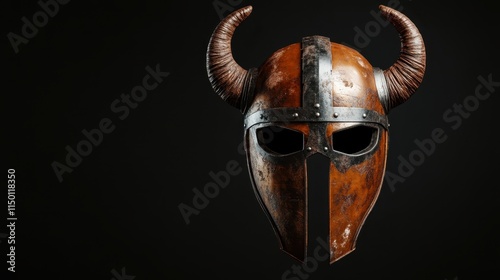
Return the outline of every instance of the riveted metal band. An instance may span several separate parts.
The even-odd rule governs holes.
[[[365,123],[370,123],[379,124],[387,130],[389,126],[387,116],[379,114],[375,111],[361,108],[345,107],[324,107],[320,110],[316,110],[313,108],[278,108],[262,110],[249,115],[245,119],[245,127],[249,128],[254,125],[262,123],[276,123],[315,122],[342,122]]]
[[[378,124],[388,130],[388,121],[387,116],[379,114],[375,111],[362,108],[346,107],[332,107],[332,93],[333,89],[332,76],[332,59],[330,38],[321,36],[309,36],[302,39],[302,90],[303,94],[302,107],[292,108],[274,108],[261,110],[246,116],[245,121],[245,127],[249,128],[254,125],[262,123],[323,122],[342,122],[365,123],[373,123]],[[383,88],[378,88],[379,94],[384,96],[387,91]],[[381,78],[385,80],[383,73],[375,72],[377,79]],[[386,85],[377,80],[377,87]]]
[[[332,62],[331,43],[329,37],[320,36],[303,37],[301,46],[302,50],[302,57],[301,61],[302,73],[302,107],[309,108],[316,106],[323,108],[330,106],[332,103],[333,81],[332,74]]]

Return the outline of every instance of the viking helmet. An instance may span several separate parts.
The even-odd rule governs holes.
[[[213,32],[208,45],[206,66],[209,80],[215,92],[225,101],[241,111],[244,116],[244,140],[248,169],[255,193],[277,236],[282,250],[299,260],[304,261],[307,256],[308,211],[307,158],[315,154],[321,154],[330,159],[329,174],[329,234],[330,264],[354,251],[357,237],[363,224],[376,201],[382,186],[386,165],[388,145],[388,112],[408,100],[421,84],[426,66],[426,54],[423,39],[416,26],[404,15],[396,10],[380,5],[381,14],[394,25],[401,38],[401,54],[393,65],[386,69],[375,68],[357,51],[344,45],[332,42],[326,37],[316,35],[302,38],[300,42],[283,47],[275,52],[257,68],[245,69],[238,64],[233,57],[231,47],[232,37],[238,25],[252,13],[252,6],[247,6],[233,12],[220,22]]]

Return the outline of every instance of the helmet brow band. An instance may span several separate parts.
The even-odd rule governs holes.
[[[316,105],[310,109],[302,107],[298,108],[278,108],[261,110],[248,115],[245,119],[244,124],[247,129],[254,125],[262,123],[289,123],[304,122],[308,123],[313,122],[333,122],[373,123],[381,125],[384,129],[388,130],[389,125],[387,116],[379,114],[375,111],[361,108],[345,107],[322,107]]]
[[[375,111],[362,108],[346,107],[331,107],[332,99],[331,94],[333,87],[331,74],[332,70],[332,59],[330,39],[322,36],[309,36],[302,39],[302,76],[303,94],[302,107],[294,108],[274,108],[261,110],[246,116],[245,121],[245,127],[249,128],[254,125],[261,123],[322,122],[342,122],[365,123],[373,123],[381,125],[384,129],[388,130],[388,123],[387,116],[379,114]]]

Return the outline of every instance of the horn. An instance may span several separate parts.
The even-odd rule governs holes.
[[[232,54],[231,43],[234,32],[241,22],[245,20],[252,12],[252,6],[246,6],[233,12],[220,22],[213,32],[208,45],[206,60],[206,64],[208,77],[214,91],[224,100],[231,105],[243,111],[247,108],[248,96],[253,87],[253,79],[256,73],[255,69],[247,70],[241,67],[234,59]]]
[[[381,87],[387,90],[387,96],[381,96],[386,112],[399,105],[407,101],[415,92],[422,82],[426,66],[426,52],[423,39],[419,31],[413,22],[407,17],[398,11],[383,5],[380,5],[381,14],[395,27],[401,38],[401,49],[399,58],[395,63],[383,72],[386,84]]]

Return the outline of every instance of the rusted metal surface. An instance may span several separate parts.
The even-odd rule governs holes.
[[[389,69],[383,71],[373,66],[358,52],[346,46],[332,42],[325,36],[312,36],[303,38],[302,42],[283,47],[274,53],[257,68],[245,70],[235,62],[230,51],[231,37],[237,25],[251,13],[251,7],[246,7],[232,13],[215,29],[207,51],[207,71],[214,90],[228,103],[244,112],[246,129],[244,137],[249,172],[257,198],[270,221],[279,240],[282,250],[303,262],[307,256],[308,208],[308,187],[306,159],[313,154],[320,153],[330,159],[329,192],[329,225],[330,263],[334,262],[353,251],[356,246],[356,239],[380,192],[386,165],[388,144],[388,130],[387,114],[390,109],[406,101],[416,90],[422,80],[425,67],[425,49],[422,38],[411,21],[397,11],[381,6],[381,11],[402,35],[402,55]],[[260,138],[260,133],[266,129],[272,133],[271,127],[280,131],[293,131],[286,136],[300,135],[301,144],[292,146],[291,150],[275,148],[286,146],[297,139],[283,139],[271,146]],[[359,142],[364,144],[358,150],[349,147]],[[351,135],[346,141],[342,139],[346,135]]]

